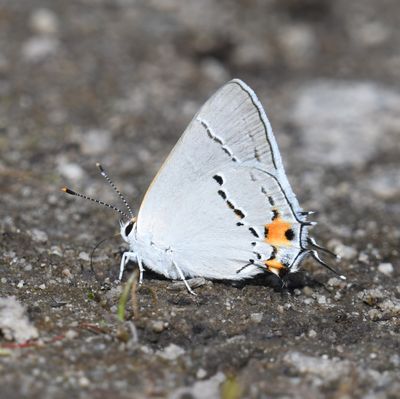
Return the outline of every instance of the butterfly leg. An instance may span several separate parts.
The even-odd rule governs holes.
[[[135,261],[137,258],[137,256],[135,252],[124,252],[121,259],[119,276],[119,280],[122,280],[123,273],[125,269],[126,264],[130,261],[129,260]],[[140,265],[139,268],[140,270]]]
[[[182,271],[175,263],[176,262],[172,262],[174,266],[178,272],[187,289],[191,294],[196,296],[197,294],[193,291],[185,278],[185,277]]]
[[[143,280],[143,276],[144,268],[142,264],[142,260],[138,255],[137,257],[137,261],[139,269],[140,274],[139,275],[139,285],[142,285]]]

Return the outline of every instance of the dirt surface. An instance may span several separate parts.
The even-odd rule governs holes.
[[[398,1],[244,0],[239,1],[113,0],[68,0],[29,1],[0,0],[0,331],[0,398],[226,398],[400,398],[400,288],[399,284],[400,196],[400,47],[400,6]],[[101,160],[136,209],[150,181],[196,110],[218,87],[235,76],[252,86],[265,106],[277,138],[289,178],[304,209],[317,211],[318,226],[311,231],[318,241],[343,257],[335,267],[349,279],[344,283],[312,260],[304,261],[302,271],[290,279],[285,290],[269,274],[245,284],[200,281],[194,298],[180,285],[146,272],[143,286],[138,290],[136,311],[129,301],[124,324],[115,317],[122,286],[116,279],[123,246],[120,237],[103,242],[94,255],[94,276],[88,260],[95,243],[118,232],[118,219],[112,211],[62,194],[59,189],[63,184],[114,204],[118,200],[94,167]]]

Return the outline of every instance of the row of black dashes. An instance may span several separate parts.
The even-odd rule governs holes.
[[[227,155],[231,157],[232,162],[238,162],[237,158],[233,155],[233,153],[230,148],[227,147],[222,139],[213,133],[207,122],[202,119],[198,117],[197,119],[202,125],[206,130],[208,137],[220,145],[222,149]]]

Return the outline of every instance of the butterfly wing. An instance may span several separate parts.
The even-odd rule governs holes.
[[[199,275],[211,278],[238,279],[251,276],[268,268],[295,267],[302,254],[302,248],[306,232],[299,215],[301,210],[287,180],[272,129],[262,107],[253,91],[240,80],[235,79],[227,83],[208,100],[191,122],[149,187],[138,214],[137,233],[138,240],[150,241],[159,247],[171,250],[175,261],[187,276]]]

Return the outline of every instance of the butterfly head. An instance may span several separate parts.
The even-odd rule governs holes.
[[[129,220],[130,221],[125,222],[121,220],[120,223],[120,233],[124,241],[128,242],[130,241],[130,237],[134,234],[134,229],[136,222],[136,217],[134,217]]]

